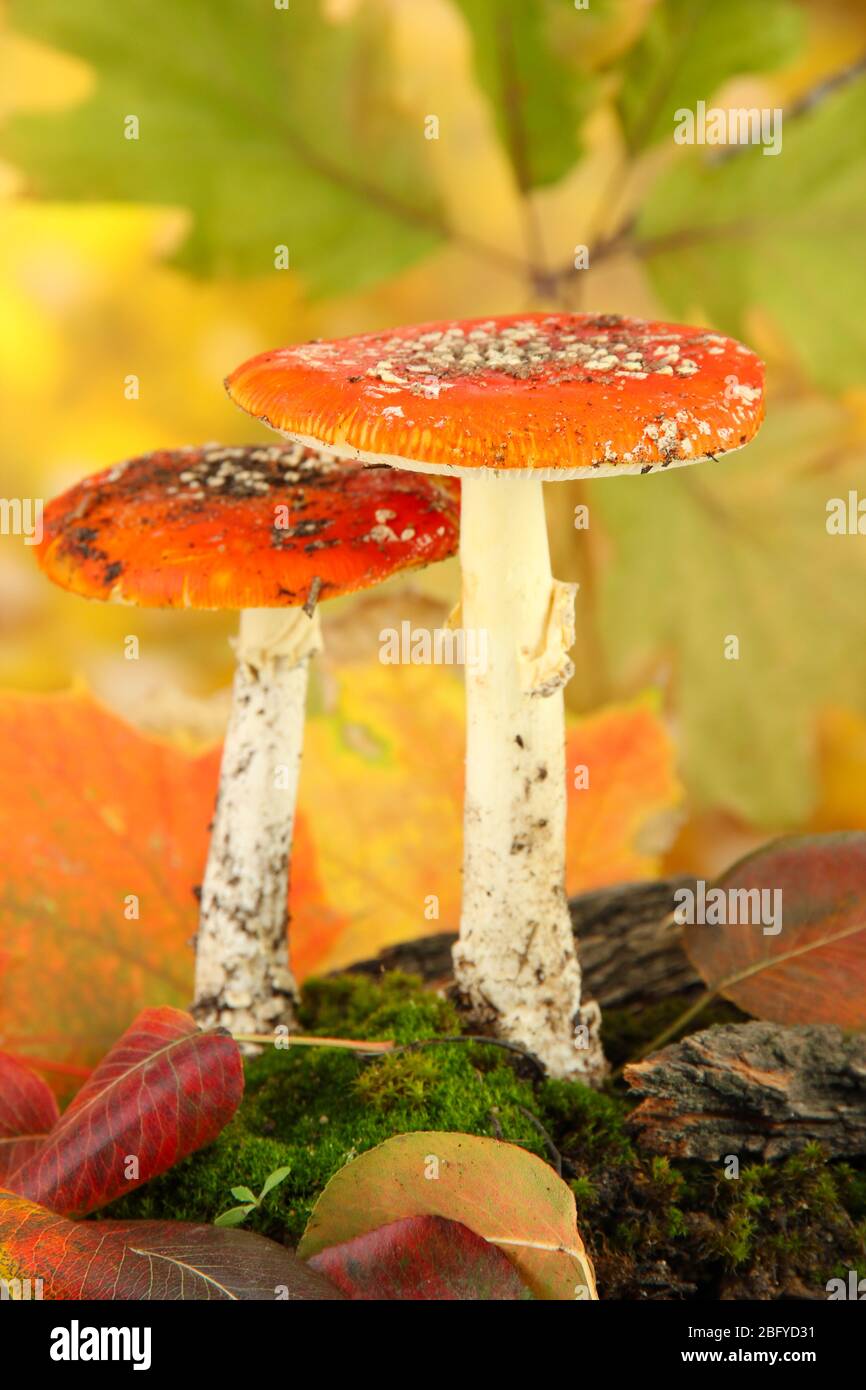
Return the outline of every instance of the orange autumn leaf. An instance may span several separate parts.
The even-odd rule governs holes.
[[[567,890],[571,894],[614,883],[657,877],[661,870],[660,855],[669,846],[678,827],[683,790],[675,769],[675,750],[672,739],[658,713],[656,700],[648,695],[623,704],[607,707],[585,718],[568,722],[566,749],[568,788],[567,852]]]
[[[385,944],[458,927],[461,884],[463,771],[465,726],[462,682],[458,673],[439,667],[372,663],[343,668],[331,708],[312,713],[308,720],[300,792],[330,910],[339,910],[347,921],[330,950],[319,951],[328,926],[319,920],[325,900],[296,895],[293,957],[300,973],[334,968],[373,954]],[[673,743],[651,699],[642,698],[569,723],[567,746],[568,795],[567,884],[570,894],[608,883],[658,875],[659,855],[672,838],[682,790],[675,771]],[[574,768],[586,765],[590,783],[584,791],[575,787]]]
[[[194,755],[170,742],[143,735],[82,692],[41,696],[6,693],[0,700],[0,837],[6,849],[0,865],[0,1048],[46,1068],[68,1085],[68,1063],[94,1063],[140,1010],[153,1005],[188,1006],[193,989],[193,939],[199,909],[195,893],[203,874],[219,770],[220,747]],[[325,904],[307,825],[297,816],[293,893],[320,902],[308,947],[321,954],[341,928],[341,918]]]
[[[94,1062],[141,1008],[161,1004],[185,1007],[191,996],[197,905],[193,889],[201,882],[218,774],[219,748],[198,755],[137,732],[83,693],[45,696],[6,695],[0,701],[0,830],[6,850],[0,876],[0,1048],[57,1067]],[[462,685],[456,673],[428,667],[387,667],[378,663],[343,669],[328,707],[312,708],[307,723],[291,887],[293,961],[300,977],[370,955],[385,944],[456,926],[459,918],[464,720]],[[639,701],[575,722],[569,732],[568,768],[584,763],[590,770],[589,788],[569,791],[569,891],[657,872],[658,833],[680,798],[670,739],[650,703]]]
[[[327,897],[308,816],[300,806],[296,809],[290,878],[289,899],[291,920],[290,929],[292,966],[297,978],[302,980],[319,968],[319,962],[325,959],[345,930],[347,916],[337,900]]]
[[[197,906],[193,889],[201,880],[216,784],[218,751],[196,757],[136,732],[82,692],[43,696],[5,694],[0,702],[0,835],[5,848],[0,875],[0,1047],[11,1052],[33,1052],[60,1061],[95,1062],[141,1008],[154,1004],[187,1005],[191,996],[193,958],[188,942],[196,927]]]
[[[328,708],[312,712],[307,722],[298,802],[308,818],[315,856],[325,885],[326,901],[298,896],[294,901],[293,959],[299,974],[330,969],[373,955],[384,945],[457,926],[461,890],[462,790],[464,747],[463,691],[460,673],[434,666],[388,665],[377,662],[346,667],[338,674],[336,695]],[[322,910],[340,912],[346,924],[330,950],[315,949],[323,934]]]

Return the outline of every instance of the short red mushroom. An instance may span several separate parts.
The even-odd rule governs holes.
[[[565,793],[563,687],[572,673],[574,587],[551,579],[542,482],[646,472],[702,461],[741,446],[754,436],[763,414],[763,370],[755,354],[728,338],[697,328],[604,315],[530,314],[412,326],[335,341],[318,341],[265,353],[240,366],[227,380],[228,392],[241,407],[293,440],[334,449],[342,456],[419,472],[458,475],[461,480],[462,621],[465,628],[487,631],[487,669],[465,670],[468,714],[462,917],[454,964],[458,982],[480,1020],[533,1050],[553,1074],[597,1079],[604,1071],[596,1006],[581,1005],[581,978],[564,889]]]
[[[373,586],[397,572],[417,568],[455,553],[458,536],[458,489],[384,468],[338,463],[332,455],[300,446],[208,446],[147,454],[83,480],[46,506],[39,563],[53,581],[82,596],[146,606],[241,610],[231,714],[224,747],[216,812],[202,892],[197,944],[194,1012],[203,1025],[222,1024],[239,1033],[257,1033],[292,1020],[295,991],[286,942],[288,878],[310,655],[321,646],[316,602]]]

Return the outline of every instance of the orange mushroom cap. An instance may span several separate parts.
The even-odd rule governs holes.
[[[370,587],[397,572],[417,568],[454,554],[459,539],[459,486],[387,469],[346,463],[300,446],[206,446],[147,454],[85,479],[46,505],[37,557],[43,570],[58,584],[82,596],[149,606],[236,609],[303,605],[310,597],[328,598]]]
[[[744,445],[753,437],[763,417],[763,364],[749,349],[722,335],[699,328],[606,315],[576,315],[555,313],[431,323],[331,341],[318,341],[263,353],[238,367],[225,382],[230,396],[244,410],[291,438],[332,448],[345,456],[435,472],[471,472],[480,468],[526,472],[549,478],[638,471],[698,461]]]

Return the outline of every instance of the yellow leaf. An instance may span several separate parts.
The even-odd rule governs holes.
[[[324,899],[294,895],[293,957],[299,974],[334,968],[376,953],[384,945],[458,927],[460,909],[464,740],[464,700],[459,673],[443,667],[372,664],[342,668],[330,708],[312,712],[307,725],[299,804],[310,835]],[[567,746],[569,817],[567,841],[567,887],[573,893],[612,882],[658,875],[660,854],[672,838],[681,790],[675,771],[673,743],[651,700],[642,698],[569,723]],[[588,768],[589,787],[578,791],[573,773],[578,764]]]

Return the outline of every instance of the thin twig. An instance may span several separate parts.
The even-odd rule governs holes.
[[[272,1045],[278,1048],[293,1046],[315,1047],[320,1046],[340,1048],[377,1055],[395,1055],[443,1044],[478,1044],[494,1046],[517,1054],[534,1066],[542,1078],[546,1078],[546,1071],[537,1057],[519,1044],[482,1035],[456,1035],[421,1039],[399,1045],[393,1040],[374,1041],[285,1034],[248,1034],[232,1033],[233,1040],[240,1043]]]
[[[558,1176],[562,1178],[563,1159],[561,1154],[549,1133],[537,1117],[532,1114],[528,1109],[522,1106],[518,1106],[519,1110],[538,1132],[542,1138],[555,1166]]]
[[[701,1014],[718,995],[718,990],[707,990],[670,1025],[657,1035],[634,1057],[629,1061],[639,1061],[662,1047],[680,1032],[684,1027]],[[622,1068],[617,1074],[621,1074]]]
[[[682,250],[709,240],[750,235],[753,229],[749,224],[738,223],[696,227],[685,227],[642,240],[632,240],[638,218],[633,214],[614,232],[589,249],[589,269],[618,253],[629,253],[644,260],[668,251]],[[806,92],[783,113],[783,121],[790,123],[810,113],[832,94],[866,75],[866,53],[860,58],[831,74]],[[752,146],[736,144],[714,151],[710,162],[717,166]],[[570,263],[550,273],[551,279],[559,285],[568,284],[579,272]],[[619,181],[625,180],[634,163],[632,159],[624,171],[620,167],[616,173]]]
[[[320,1047],[339,1048],[378,1055],[400,1050],[396,1048],[393,1040],[373,1041],[285,1034],[248,1034],[232,1033],[233,1040],[240,1043],[271,1045],[278,1050],[291,1046]]]
[[[783,112],[783,124],[786,125],[801,118],[820,106],[827,98],[866,74],[866,53],[855,61],[832,73],[809,89]],[[714,150],[710,157],[709,162],[715,165],[724,163],[735,157],[750,146],[746,144],[730,144]]]

